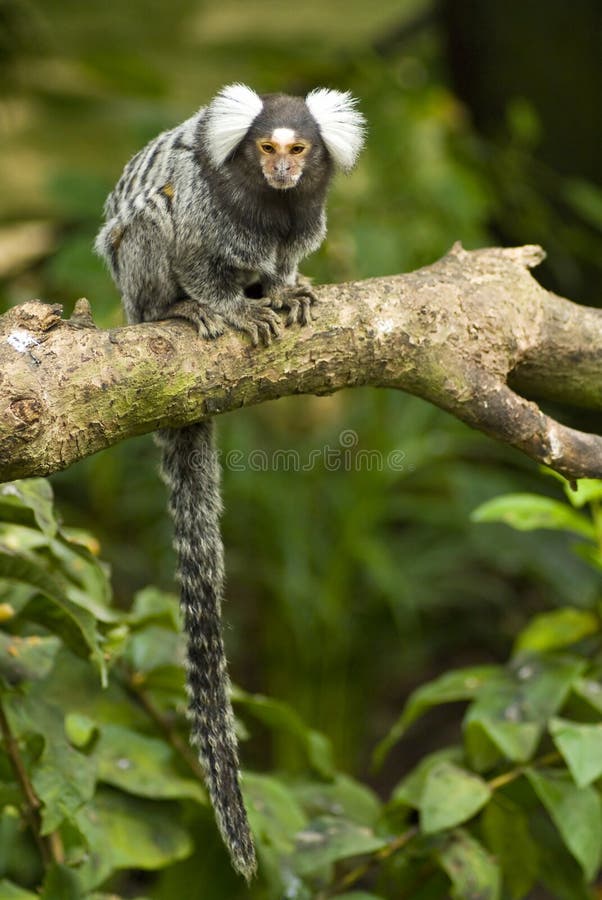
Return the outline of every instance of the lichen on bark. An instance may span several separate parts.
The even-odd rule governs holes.
[[[545,414],[532,398],[547,399],[578,407],[602,410],[602,310],[580,306],[543,289],[528,271],[544,257],[540,247],[493,248],[467,252],[457,243],[441,261],[408,274],[316,288],[319,299],[311,326],[291,328],[268,347],[256,348],[235,332],[211,342],[202,341],[185,322],[173,320],[105,330],[95,328],[87,301],[80,301],[71,320],[60,319],[60,307],[33,301],[11,309],[0,321],[0,479],[49,474],[126,438],[166,426],[178,426],[245,406],[296,393],[322,394],[363,384],[400,389],[425,398],[496,439],[503,441],[570,478],[602,476],[602,438],[566,427]]]

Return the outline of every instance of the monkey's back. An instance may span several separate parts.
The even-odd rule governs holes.
[[[201,109],[197,114],[170,130],[163,132],[152,140],[127,163],[115,187],[106,200],[104,211],[106,219],[117,218],[124,226],[140,210],[147,207],[147,203],[156,204],[157,195],[173,180],[175,170],[183,165],[190,165],[193,161],[198,129],[205,109]]]
[[[198,129],[204,113],[202,109],[192,117],[172,129],[161,133],[130,159],[123,171],[115,187],[107,198],[104,208],[105,222],[98,234],[95,244],[96,252],[106,260],[116,280],[116,253],[125,230],[140,214],[160,229],[168,243],[173,236],[173,201],[175,180],[190,184],[200,176],[195,151]]]

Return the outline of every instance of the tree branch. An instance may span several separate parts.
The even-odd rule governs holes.
[[[176,320],[105,330],[94,328],[86,301],[80,301],[71,320],[60,320],[60,308],[33,301],[11,310],[0,319],[0,479],[48,474],[126,438],[166,426],[179,426],[241,407],[292,394],[333,392],[345,387],[369,385],[401,389],[424,398],[493,437],[511,445],[569,477],[602,477],[602,438],[560,425],[518,393],[602,411],[602,311],[577,305],[543,289],[527,271],[544,257],[540,247],[466,251],[458,244],[439,262],[409,274],[317,288],[320,301],[312,326],[287,329],[282,339],[265,348],[254,348],[234,332],[209,343],[195,336],[188,324]]]

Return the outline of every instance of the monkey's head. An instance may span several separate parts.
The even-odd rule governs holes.
[[[262,178],[263,183],[276,190],[288,190],[323,178],[331,172],[333,165],[347,171],[352,168],[362,147],[365,129],[365,119],[355,107],[356,101],[350,94],[323,88],[313,90],[304,98],[281,94],[259,95],[241,83],[223,88],[208,107],[206,117],[205,146],[211,161],[217,169],[229,164],[242,166],[250,179]]]

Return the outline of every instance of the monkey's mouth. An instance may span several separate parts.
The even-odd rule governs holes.
[[[274,173],[264,173],[267,181],[270,187],[281,190],[289,189],[295,187],[299,179],[299,175],[282,174]]]

